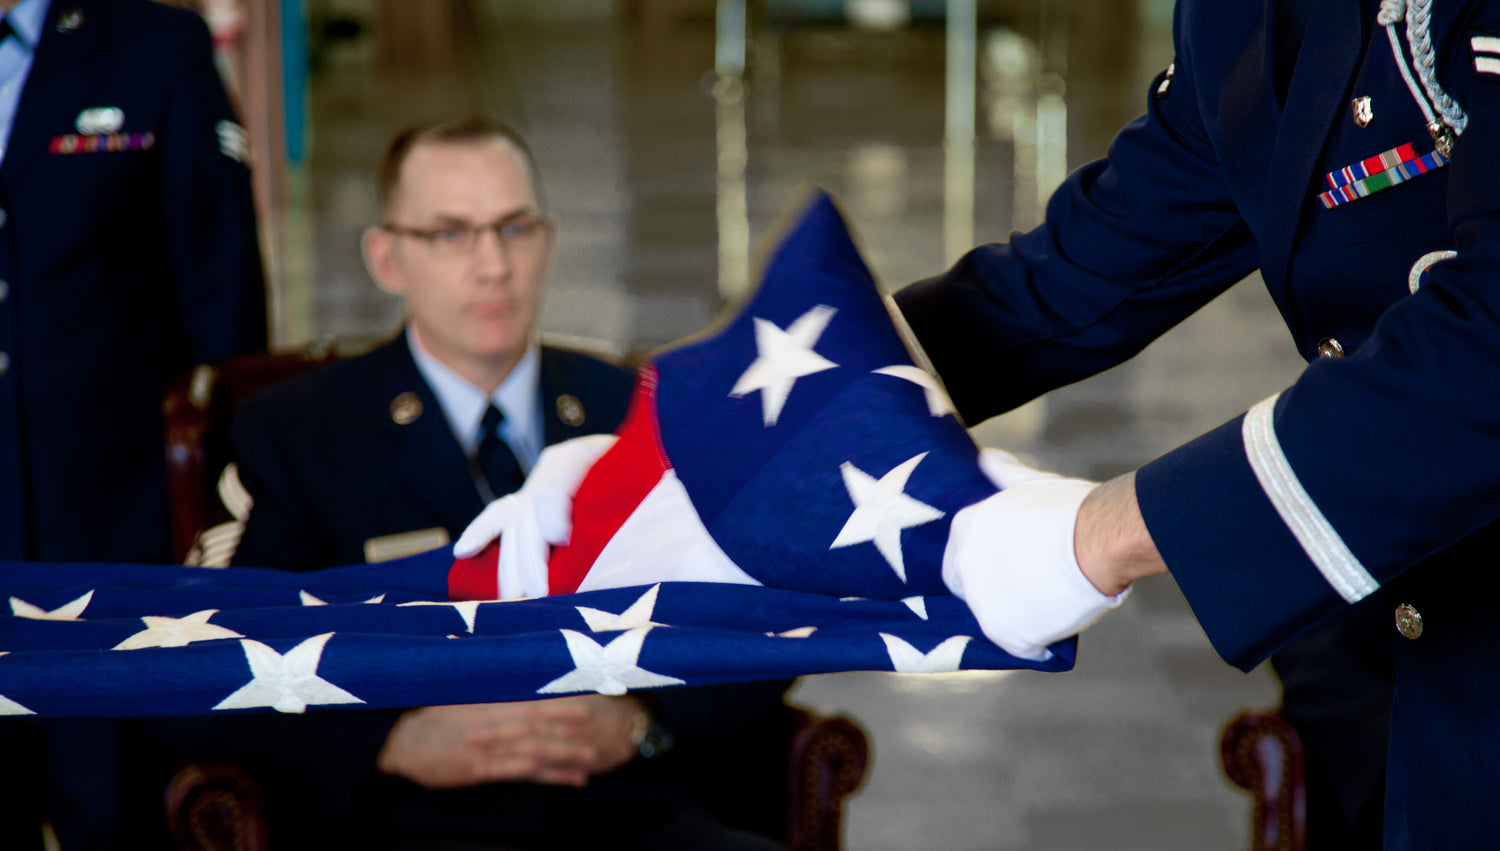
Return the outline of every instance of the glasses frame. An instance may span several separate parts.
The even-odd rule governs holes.
[[[481,235],[487,231],[493,233],[507,256],[512,256],[519,248],[534,249],[540,246],[523,242],[551,231],[553,220],[539,212],[523,211],[510,214],[488,223],[478,224],[458,220],[428,228],[415,228],[384,221],[380,228],[394,235],[419,239],[435,251],[457,257],[471,255],[478,246]],[[506,236],[505,228],[529,221],[533,226],[522,234]],[[466,234],[462,239],[451,242],[444,241],[444,235],[455,232]]]

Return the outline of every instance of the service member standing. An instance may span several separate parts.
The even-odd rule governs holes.
[[[247,162],[248,146],[212,62],[210,35],[198,16],[145,0],[0,0],[6,38],[0,44],[0,276],[0,560],[160,562],[171,559],[160,404],[169,374],[194,366],[266,345],[265,295]]]
[[[248,147],[212,61],[210,36],[199,16],[143,0],[0,0],[0,308],[0,560],[170,562],[171,556],[161,405],[168,375],[193,365],[265,346],[265,295],[247,162]],[[65,847],[105,847],[114,840],[112,748],[100,725],[76,725],[48,743],[60,785],[53,817]]]
[[[1500,624],[1495,605],[1500,596],[1500,485],[1495,448],[1500,422],[1494,379],[1500,360],[1500,4],[1481,0],[1179,1],[1174,24],[1176,62],[1153,82],[1147,114],[1119,133],[1105,159],[1083,167],[1054,194],[1040,229],[973,250],[948,273],[898,293],[897,300],[968,422],[976,422],[1123,361],[1256,267],[1310,366],[1293,385],[1220,428],[1104,486],[1035,479],[994,496],[975,511],[975,525],[998,534],[1050,536],[1064,569],[1082,569],[1099,591],[1114,594],[1142,575],[1170,570],[1221,656],[1248,669],[1309,627],[1363,599],[1382,599],[1377,638],[1393,647],[1395,687],[1386,778],[1385,849],[1493,847],[1500,832]],[[966,596],[982,622],[1010,619],[1016,606],[1038,609],[987,552],[983,534],[956,560]]]

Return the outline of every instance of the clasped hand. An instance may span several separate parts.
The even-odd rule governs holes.
[[[403,714],[389,733],[376,763],[381,772],[400,776],[428,788],[456,788],[492,782],[517,781],[583,787],[591,776],[611,771],[629,761],[637,752],[631,738],[641,706],[635,698],[586,695],[527,702],[442,706],[413,709]]]

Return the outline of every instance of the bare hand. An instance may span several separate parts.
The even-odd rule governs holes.
[[[575,697],[544,701],[428,707],[405,712],[390,731],[376,763],[383,773],[398,775],[429,788],[454,788],[501,781],[525,781],[582,787],[587,781],[589,770],[597,755],[582,735],[588,719],[588,707]]]
[[[417,708],[402,715],[389,734],[376,763],[383,773],[401,776],[429,788],[455,788],[500,781],[522,781],[582,787],[591,775],[611,771],[637,754],[631,739],[640,705],[634,698],[587,695],[540,701]]]
[[[596,755],[589,768],[592,774],[602,774],[620,767],[638,755],[638,748],[632,737],[643,709],[639,701],[629,696],[614,697],[595,694],[574,698],[587,706],[588,712],[584,736]]]
[[[1091,492],[1079,508],[1074,537],[1075,555],[1081,570],[1098,591],[1106,595],[1118,594],[1142,576],[1166,572],[1166,566],[1152,539],[1141,514],[1135,491],[1135,476],[1132,472],[1105,483]]]

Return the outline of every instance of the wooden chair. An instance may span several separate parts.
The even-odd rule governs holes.
[[[170,495],[172,500],[174,545],[179,562],[190,563],[202,532],[225,513],[216,494],[219,478],[230,459],[229,430],[235,406],[249,394],[333,360],[338,356],[330,349],[321,348],[288,353],[247,355],[197,369],[171,384],[164,403]],[[779,735],[787,748],[785,840],[792,851],[835,851],[841,847],[843,802],[860,787],[869,766],[869,743],[858,724],[843,716],[819,716],[789,705],[780,721]],[[222,762],[189,762],[170,781],[164,797],[170,832],[181,848],[196,851],[263,851],[271,847],[266,818],[266,795],[259,779],[241,765]]]
[[[1243,712],[1230,720],[1221,733],[1221,759],[1224,770],[1231,781],[1246,791],[1252,798],[1250,851],[1306,851],[1306,810],[1303,748],[1297,732],[1283,716],[1274,712]]]
[[[219,477],[230,460],[230,426],[237,403],[255,392],[334,360],[338,356],[331,347],[315,347],[284,353],[259,353],[240,356],[212,365],[201,365],[171,381],[163,401],[169,497],[171,502],[174,557],[178,563],[188,563],[201,533],[225,512],[216,495]]]
[[[816,716],[800,709],[787,707],[789,759],[787,777],[786,847],[792,851],[836,851],[842,847],[843,801],[861,786],[868,766],[869,744],[862,730],[848,718]],[[231,763],[190,763],[177,772],[166,791],[167,820],[175,840],[183,851],[269,851],[271,846],[266,826],[265,796],[259,781],[242,767]]]

